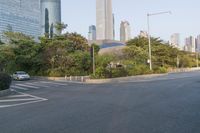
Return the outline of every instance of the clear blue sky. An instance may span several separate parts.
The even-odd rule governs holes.
[[[134,36],[138,35],[140,30],[146,30],[147,28],[146,15],[149,11],[151,13],[170,10],[174,14],[170,15],[164,14],[166,15],[155,16],[151,17],[151,32],[153,36],[160,37],[165,40],[169,40],[170,35],[173,33],[181,33],[181,42],[184,43],[183,39],[187,36],[191,35],[195,36],[200,34],[200,0],[113,0],[113,11],[115,15],[117,38],[119,38],[119,27],[121,20],[126,20],[130,22],[132,29],[132,35]],[[87,34],[89,25],[96,24],[96,20],[95,16],[96,12],[95,10],[96,6],[96,0],[62,0],[62,22],[69,24],[68,31],[75,31],[87,37]]]

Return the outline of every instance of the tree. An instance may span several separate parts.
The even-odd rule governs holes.
[[[68,41],[69,41],[72,52],[77,50],[84,51],[89,51],[89,47],[87,39],[81,35],[77,33],[66,33],[65,35],[64,33],[64,38]]]
[[[33,37],[26,35],[22,33],[16,32],[11,32],[7,31],[9,32],[4,32],[3,36],[7,43],[14,44],[18,43],[20,41],[25,41],[29,42],[34,43],[34,41]]]
[[[68,25],[63,23],[57,22],[59,23],[56,23],[55,27],[57,31],[61,34],[63,30],[65,30],[68,26]]]
[[[49,31],[50,27],[49,20],[49,12],[47,8],[45,8],[45,36],[49,38]]]

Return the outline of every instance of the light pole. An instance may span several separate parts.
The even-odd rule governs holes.
[[[171,14],[171,11],[168,11],[164,12],[152,13],[148,13],[147,16],[147,21],[148,31],[148,35],[149,49],[149,58],[148,62],[150,67],[150,70],[152,70],[152,60],[151,47],[151,41],[150,28],[150,16],[152,16],[164,14]]]
[[[196,52],[196,63],[197,69],[199,66],[199,54],[197,50]]]
[[[95,71],[95,49],[93,44],[92,49],[93,61],[93,74],[95,77],[96,72]]]

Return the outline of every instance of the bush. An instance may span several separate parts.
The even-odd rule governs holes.
[[[167,73],[167,69],[164,67],[157,67],[159,68],[154,68],[154,73],[158,73],[156,74],[163,73]]]
[[[65,76],[65,71],[59,68],[54,68],[56,69],[52,69],[48,70],[48,74],[49,72],[48,76],[53,77],[61,77]]]
[[[152,71],[150,71],[148,66],[146,65],[137,65],[133,66],[133,67],[128,69],[129,75],[131,76],[138,75],[151,74],[152,74]]]
[[[126,69],[122,67],[118,68],[116,68],[112,69],[112,77],[115,78],[120,77],[124,77],[128,76],[128,73]]]
[[[9,89],[10,85],[12,80],[10,76],[6,74],[2,73],[0,73],[0,90],[4,90]]]

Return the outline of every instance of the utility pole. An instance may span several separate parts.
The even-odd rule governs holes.
[[[151,46],[151,42],[150,27],[150,16],[152,16],[164,14],[171,14],[171,11],[165,11],[167,12],[163,12],[151,13],[152,14],[148,13],[147,16],[147,20],[148,32],[148,36],[149,50],[149,59],[148,61],[149,65],[151,71],[152,69],[152,55]]]
[[[93,44],[92,48],[93,60],[93,73],[94,77],[96,72],[95,71],[96,68],[95,65],[95,49]]]

